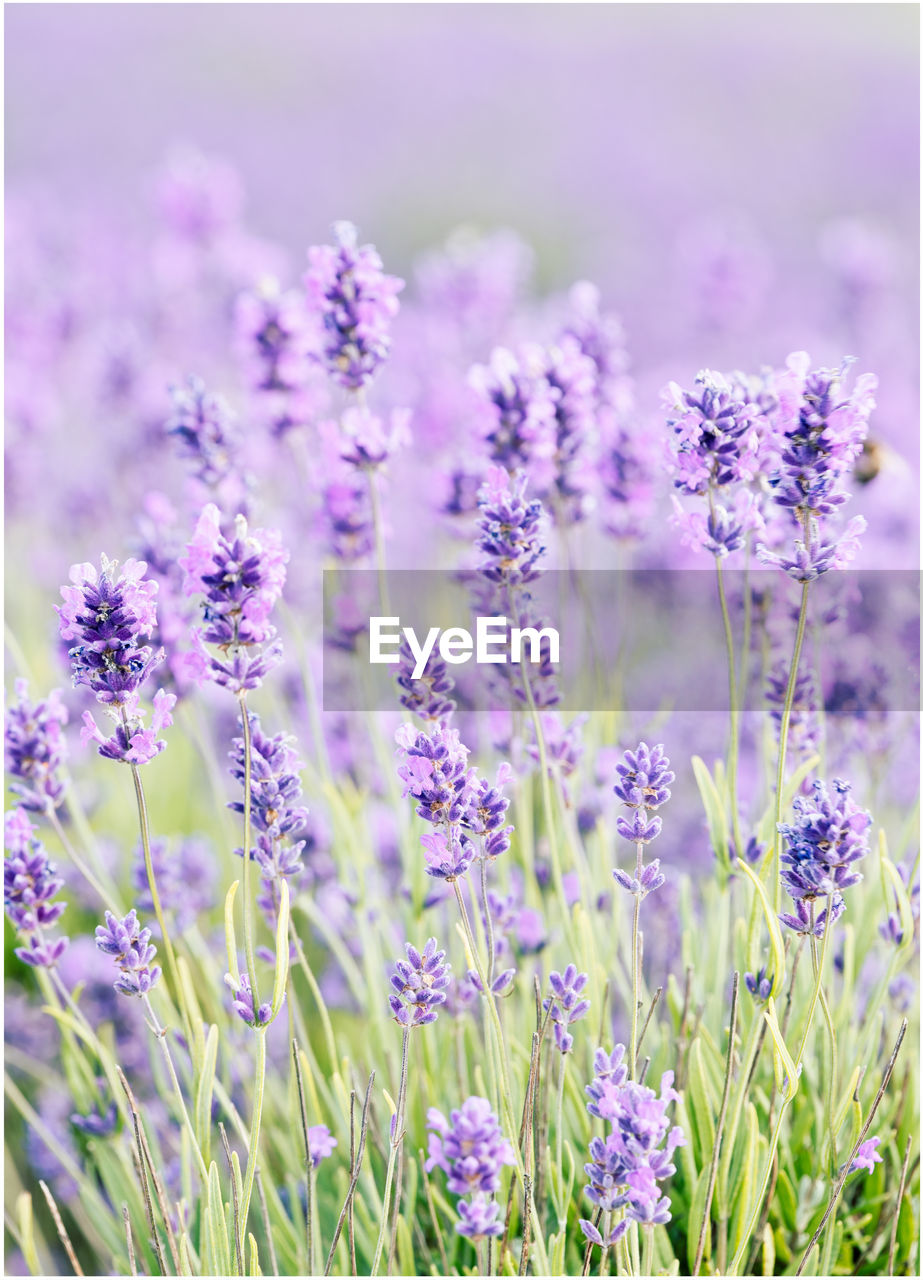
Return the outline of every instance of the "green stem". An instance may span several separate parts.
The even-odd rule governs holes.
[[[184,997],[175,954],[167,928],[156,881],[152,860],[149,818],[139,766],[133,762],[130,767],[134,784],[146,874],[156,918],[160,929],[169,967],[171,992],[182,1017],[186,1038],[189,1045],[193,1044],[193,1035]]]
[[[250,883],[251,861],[251,815],[252,799],[251,788],[252,766],[252,738],[245,689],[238,694],[242,723],[244,754],[244,815],[243,858],[243,908],[245,953],[254,1009],[259,1007],[253,934],[253,921]]]
[[[266,1053],[266,1027],[256,1029],[257,1047],[257,1060],[254,1084],[254,1093],[253,1108],[248,1145],[248,1156],[240,1214],[240,1227],[242,1238],[246,1237],[249,1212],[257,1163],[265,1083]]]
[[[374,1258],[370,1274],[373,1277],[377,1275],[383,1249],[384,1240],[388,1223],[392,1183],[398,1151],[403,1140],[404,1109],[406,1094],[410,1034],[410,1027],[405,1027],[403,1031],[400,1081],[397,1105],[394,1121],[394,1132],[390,1139],[389,1159],[387,1169],[379,1231]]]
[[[803,582],[801,601],[794,647],[779,733],[778,762],[776,781],[775,821],[771,853],[771,872],[770,877],[776,913],[781,908],[780,858],[782,837],[778,829],[783,817],[783,798],[787,744],[799,663],[806,627],[809,583]]]
[[[638,1034],[638,1014],[640,1002],[640,907],[641,901],[640,882],[643,866],[643,842],[639,841],[637,845],[637,855],[636,878],[639,882],[639,888],[634,897],[632,932],[632,998],[629,1067],[629,1079],[634,1081],[636,1077]]]
[[[188,1113],[180,1084],[166,1038],[166,1029],[161,1026],[152,1006],[149,996],[144,994],[143,1001],[150,1020],[153,1032],[161,1047],[170,1078],[191,1143],[192,1149],[196,1159],[203,1187],[207,1186],[208,1174],[194,1128]]]
[[[738,768],[740,725],[740,710],[733,633],[726,595],[721,558],[715,554],[715,561],[718,591],[725,637],[728,665],[730,725],[730,736],[728,752],[728,786],[730,797],[732,829],[736,852],[743,857],[743,851],[738,804]],[[715,509],[713,487],[709,486],[708,494],[709,507],[713,516]]]
[[[487,978],[489,983],[493,982],[494,972],[495,943],[491,912],[490,911],[487,883],[487,858],[486,854],[481,858],[480,867],[480,877],[483,906],[487,943]]]

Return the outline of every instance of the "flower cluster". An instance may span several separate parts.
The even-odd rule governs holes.
[[[282,733],[270,737],[263,732],[257,713],[249,712],[250,738],[250,782],[251,822],[258,833],[257,844],[249,853],[261,866],[266,875],[289,876],[302,869],[298,857],[305,842],[292,839],[305,827],[309,816],[307,808],[296,803],[303,791],[300,776],[301,762],[297,756],[293,736]],[[232,775],[243,787],[246,777],[244,740],[243,736],[233,739],[233,749],[229,754]],[[241,815],[244,811],[244,801],[230,801],[228,807]],[[289,841],[283,854],[280,849],[285,840]]]
[[[536,566],[546,552],[541,537],[542,503],[537,499],[526,501],[525,492],[528,481],[524,473],[517,473],[512,478],[500,467],[492,467],[478,494],[479,515],[477,548],[484,554],[479,572],[489,581],[505,587],[516,587],[533,581],[540,575]]]
[[[202,378],[190,375],[185,386],[171,386],[172,413],[165,425],[165,432],[176,441],[178,454],[189,463],[193,476],[208,489],[215,490],[237,469],[238,439],[231,411],[223,397],[207,390]]]
[[[527,346],[517,355],[503,347],[493,350],[489,365],[475,365],[468,376],[470,384],[480,398],[484,418],[483,433],[490,461],[510,472],[525,470],[538,492],[546,492],[555,479],[555,399],[546,375],[546,355],[539,346]]]
[[[445,991],[449,984],[451,967],[446,961],[446,951],[438,951],[435,938],[430,938],[421,953],[410,943],[405,944],[407,960],[396,960],[390,980],[392,993],[389,997],[389,1003],[395,1021],[405,1028],[417,1027],[435,1022],[438,1015],[438,1006],[446,1001]]]
[[[770,481],[774,502],[793,516],[801,535],[791,556],[762,545],[757,550],[763,563],[781,568],[798,582],[810,582],[829,570],[842,567],[854,559],[866,521],[856,516],[842,532],[826,526],[850,496],[842,487],[843,479],[853,468],[862,451],[868,429],[868,420],[873,407],[877,378],[869,373],[858,378],[850,394],[844,393],[843,382],[851,360],[845,360],[839,369],[810,370],[810,358],[802,351],[789,357],[785,371],[777,378],[778,405],[774,417],[781,444],[779,463]]]
[[[624,1208],[624,1216],[604,1242],[610,1245],[626,1231],[631,1221],[648,1224],[663,1224],[670,1220],[670,1200],[660,1194],[659,1183],[676,1172],[671,1158],[676,1147],[686,1144],[682,1128],[670,1125],[666,1113],[669,1102],[680,1100],[673,1086],[673,1072],[664,1073],[659,1098],[653,1089],[628,1079],[623,1046],[618,1044],[610,1054],[599,1048],[594,1059],[595,1078],[587,1088],[589,1113],[612,1127],[606,1136],[592,1138],[589,1149],[591,1161],[584,1166],[589,1180],[586,1196],[606,1214]],[[586,1238],[600,1245],[604,1240],[595,1226],[585,1220],[580,1221]]]
[[[634,751],[626,751],[622,761],[615,767],[620,779],[612,789],[622,803],[634,811],[632,822],[620,817],[617,827],[620,835],[631,841],[649,842],[659,835],[662,821],[656,816],[648,821],[646,812],[656,810],[670,799],[669,784],[675,780],[675,775],[669,768],[670,762],[661,743],[652,748],[642,741]]]
[[[797,819],[791,824],[779,824],[779,830],[787,845],[782,855],[782,882],[795,902],[796,915],[784,914],[779,917],[788,927],[800,933],[811,932],[811,906],[816,898],[829,898],[834,920],[843,911],[842,891],[863,879],[853,865],[868,854],[868,833],[871,823],[871,814],[858,808],[850,796],[851,785],[843,780],[834,779],[832,797],[823,781],[815,780],[812,796],[797,796],[793,803]],[[826,921],[826,909],[814,919],[814,935],[822,936]]]
[[[795,684],[789,722],[788,748],[797,758],[806,759],[816,748],[819,734],[818,705],[813,672],[807,669],[797,674]],[[789,678],[789,670],[784,660],[779,660],[768,673],[764,697],[770,712],[777,740],[780,734]]]
[[[508,765],[500,765],[495,783],[477,778],[475,770],[467,765],[468,750],[461,742],[457,730],[437,721],[428,731],[418,731],[409,725],[402,726],[395,736],[403,763],[397,769],[404,786],[403,795],[412,794],[418,801],[416,813],[436,828],[436,832],[420,837],[425,850],[428,875],[452,882],[464,874],[478,853],[473,837],[480,837],[480,855],[492,861],[508,850],[513,828],[502,823],[510,802],[501,789],[513,775]]]
[[[272,1020],[272,1005],[265,1001],[255,1008],[253,993],[249,976],[245,970],[239,974],[239,982],[235,982],[234,978],[229,974],[225,975],[225,982],[232,994],[233,1006],[239,1017],[248,1025],[255,1028],[266,1025]]]
[[[549,1015],[554,1025],[554,1037],[556,1046],[562,1054],[570,1053],[573,1046],[573,1037],[567,1028],[585,1016],[591,1004],[580,996],[588,981],[588,974],[578,972],[576,966],[570,963],[564,973],[554,972],[549,973],[549,983],[552,994],[543,1001],[543,1008]]]
[[[162,652],[155,653],[141,642],[151,636],[156,624],[156,582],[145,578],[147,563],[129,558],[122,566],[102,555],[100,570],[88,562],[73,566],[70,571],[70,585],[60,588],[65,604],[57,607],[61,639],[77,642],[69,650],[75,686],[86,685],[92,689],[98,701],[114,708],[122,707],[162,658]]]
[[[503,1225],[498,1220],[500,1207],[493,1198],[499,1189],[502,1167],[516,1163],[512,1148],[502,1134],[499,1123],[486,1099],[473,1095],[450,1114],[449,1121],[438,1109],[430,1108],[427,1119],[430,1135],[426,1170],[441,1168],[448,1176],[447,1189],[457,1196],[470,1198],[457,1204],[460,1220],[456,1225],[456,1232],[473,1240],[501,1234]]]
[[[190,666],[199,680],[208,678],[236,693],[258,687],[281,656],[281,646],[273,643],[276,633],[269,617],[284,585],[288,555],[276,530],[250,529],[242,514],[236,517],[233,535],[222,533],[219,510],[211,503],[202,510],[193,538],[180,562],[185,572],[184,588],[186,595],[202,595],[204,626],[193,631],[195,649]],[[206,643],[217,647],[222,655],[220,659],[207,652]]]
[[[156,625],[155,597],[159,584],[145,577],[146,563],[130,559],[121,568],[103,554],[99,571],[89,563],[73,566],[70,573],[71,585],[60,588],[65,604],[57,608],[62,639],[80,641],[69,649],[75,687],[82,684],[89,686],[116,726],[107,739],[89,712],[83,714],[82,742],[96,741],[100,755],[133,765],[147,764],[167,746],[156,734],[171,723],[176,697],[160,689],[154,696],[151,728],[145,728],[138,690],[149,673],[164,659],[164,649],[156,651],[141,642],[150,637]]]
[[[15,948],[16,956],[30,966],[51,968],[67,947],[67,937],[48,939],[43,932],[55,923],[65,909],[66,903],[52,901],[63,885],[48,857],[47,852],[38,838],[23,806],[7,812],[5,819],[4,901],[7,916],[24,945]]]
[[[457,705],[449,696],[455,685],[455,680],[448,674],[448,666],[435,649],[428,658],[424,670],[418,679],[413,678],[416,660],[406,638],[401,638],[396,682],[401,691],[399,699],[402,706],[424,720],[446,722],[450,719]]]
[[[418,801],[416,813],[436,828],[433,833],[420,837],[425,850],[428,874],[452,882],[465,873],[475,855],[474,844],[462,830],[470,799],[469,772],[467,762],[468,750],[461,742],[457,730],[437,722],[429,733],[418,732],[408,725],[402,726],[395,735],[404,763],[397,769],[404,786],[403,795],[412,794]]]
[[[596,385],[596,367],[593,360],[583,352],[577,340],[565,334],[549,349],[545,373],[554,401],[554,478],[550,501],[550,511],[555,522],[563,526],[582,521],[588,513],[593,474],[590,452],[594,440],[597,392]]]
[[[111,911],[106,911],[104,926],[97,926],[95,933],[97,949],[113,958],[120,971],[120,975],[113,985],[118,992],[128,996],[146,997],[161,976],[161,968],[153,963],[157,948],[151,943],[151,929],[141,927],[136,910],[132,909],[121,921]]]
[[[243,292],[236,301],[235,318],[240,348],[251,369],[252,386],[259,392],[293,392],[299,390],[307,380],[310,337],[304,297],[295,290],[282,291],[274,278],[266,278],[256,289]]]
[[[69,717],[58,691],[54,690],[45,698],[33,703],[29,699],[27,681],[18,678],[14,685],[16,700],[7,707],[5,727],[5,763],[9,788],[17,797],[22,808],[37,813],[47,812],[59,807],[66,787],[58,772],[67,756],[63,728]]]
[[[323,355],[330,376],[346,389],[357,390],[367,385],[390,352],[390,324],[399,309],[397,296],[404,286],[403,280],[384,274],[381,259],[372,245],[358,246],[356,228],[346,220],[333,224],[334,246],[316,246],[309,249],[309,268],[304,278],[309,307],[321,323]]]

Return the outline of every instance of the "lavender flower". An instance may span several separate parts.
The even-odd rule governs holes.
[[[568,1054],[573,1048],[573,1037],[568,1030],[569,1026],[584,1017],[590,1006],[590,1002],[580,997],[588,981],[588,974],[578,973],[575,964],[569,964],[563,975],[556,971],[549,974],[549,984],[553,993],[543,1001],[543,1009],[549,1013],[554,1026],[554,1038],[557,1047],[562,1054]]]
[[[460,1221],[455,1224],[458,1234],[475,1241],[482,1239],[502,1235],[503,1225],[500,1220],[500,1205],[492,1198],[482,1193],[476,1193],[468,1200],[459,1200],[457,1207]]]
[[[396,960],[390,982],[393,991],[388,1000],[395,1020],[403,1027],[416,1027],[435,1022],[438,1015],[438,1006],[446,1001],[445,990],[449,984],[451,967],[446,961],[444,951],[437,951],[436,938],[429,938],[421,954],[410,942],[405,944],[407,960]]]
[[[396,296],[404,288],[404,281],[383,273],[382,261],[372,245],[358,247],[356,228],[348,221],[334,223],[335,246],[314,246],[308,252],[310,266],[304,278],[309,307],[321,324],[323,354],[328,372],[341,385],[352,391],[367,385],[390,352],[390,323],[400,307]]]
[[[763,543],[756,549],[762,562],[779,567],[800,583],[809,582],[831,569],[841,568],[854,558],[866,521],[856,516],[842,533],[822,528],[850,497],[842,487],[843,477],[851,471],[862,450],[868,428],[868,418],[875,404],[873,394],[878,382],[874,375],[862,375],[848,396],[841,388],[850,362],[846,359],[838,370],[822,369],[811,372],[808,354],[800,352],[788,357],[786,371],[777,378],[778,405],[773,421],[783,441],[779,461],[771,480],[774,503],[791,513],[802,534],[795,542],[794,556],[775,552]]]
[[[506,587],[517,586],[534,581],[538,576],[537,564],[546,551],[539,538],[543,504],[537,499],[525,501],[527,482],[525,474],[517,473],[511,478],[501,467],[492,467],[484,484],[477,495],[480,510],[478,548],[484,554],[480,572],[489,581]]]
[[[878,1153],[877,1148],[881,1140],[880,1136],[875,1136],[861,1143],[858,1148],[849,1166],[849,1174],[863,1168],[870,1173],[874,1170],[875,1163],[882,1163],[882,1156]]]
[[[254,1008],[254,1000],[249,976],[246,971],[241,971],[238,984],[230,974],[225,975],[225,982],[231,991],[233,999],[233,1006],[239,1017],[248,1025],[254,1028],[264,1026],[270,1022],[272,1017],[272,1005],[267,1001]]]
[[[308,1143],[312,1167],[316,1169],[320,1164],[322,1160],[330,1156],[338,1144],[337,1139],[333,1137],[327,1125],[320,1124],[308,1127]]]
[[[660,743],[652,749],[642,741],[635,751],[626,751],[622,762],[616,766],[619,778],[613,789],[619,800],[633,811],[630,822],[621,816],[617,820],[617,831],[624,838],[637,844],[648,843],[659,835],[662,827],[661,819],[656,816],[648,818],[648,814],[652,813],[670,798],[669,784],[675,780],[675,774],[669,770],[669,762]]]
[[[66,759],[66,744],[62,728],[69,718],[57,689],[34,704],[28,699],[28,683],[21,678],[15,682],[16,702],[9,705],[6,715],[5,736],[5,761],[10,791],[16,795],[22,808],[38,813],[54,810],[62,802],[65,785],[57,773]]]
[[[509,850],[513,826],[503,826],[503,820],[510,803],[509,798],[503,794],[502,788],[512,777],[512,770],[508,764],[504,763],[499,766],[496,782],[492,785],[485,779],[469,779],[471,789],[463,824],[468,831],[481,837],[483,856],[492,861]]]
[[[426,1171],[439,1167],[448,1175],[447,1187],[454,1195],[467,1195],[480,1192],[490,1194],[499,1190],[501,1170],[506,1165],[514,1165],[515,1159],[510,1143],[503,1137],[500,1125],[487,1100],[478,1096],[471,1096],[459,1108],[451,1111],[449,1121],[435,1107],[428,1110],[427,1123],[430,1132]]]
[[[132,909],[121,921],[107,910],[105,926],[98,926],[95,931],[96,945],[99,950],[113,958],[120,971],[120,976],[113,984],[117,992],[128,996],[145,997],[159,980],[161,973],[160,967],[152,964],[157,950],[151,942],[151,929],[141,927],[136,910]]]
[[[229,406],[221,396],[208,391],[202,379],[191,374],[184,386],[171,386],[172,412],[165,425],[165,432],[176,440],[178,455],[189,463],[192,475],[207,488],[215,489],[237,469],[238,438]]]
[[[67,948],[67,937],[48,939],[43,932],[56,922],[64,910],[66,903],[51,901],[65,883],[57,875],[44,847],[39,840],[24,808],[20,807],[5,814],[4,904],[7,915],[24,944],[14,949],[16,956],[29,966],[51,968]]]
[[[510,472],[522,470],[529,475],[538,492],[545,492],[554,480],[555,428],[555,399],[546,375],[545,355],[538,346],[522,348],[518,357],[506,349],[498,348],[493,351],[489,365],[474,365],[469,375],[469,382],[480,397],[483,413],[483,432],[490,460]]]
[[[208,503],[201,514],[192,540],[180,562],[185,572],[184,588],[186,595],[203,595],[203,627],[192,632],[195,649],[189,667],[199,680],[208,678],[236,693],[256,688],[281,655],[281,646],[272,643],[277,632],[268,619],[284,585],[288,555],[276,530],[250,529],[244,516],[237,515],[233,536],[221,533],[219,509]],[[211,644],[220,650],[223,660],[210,655],[204,645]]]
[[[263,732],[257,713],[248,712],[251,731],[251,820],[254,828],[268,838],[267,843],[280,841],[283,837],[295,835],[306,825],[309,816],[307,808],[295,803],[303,792],[299,775],[302,765],[296,754],[293,736],[282,733],[270,737]],[[233,739],[233,749],[229,754],[232,775],[243,786],[246,775],[243,737]],[[244,812],[244,801],[234,800],[227,806],[239,814]],[[259,851],[251,851],[251,856],[259,857]]]
[[[772,993],[773,981],[772,975],[768,974],[766,968],[762,967],[755,974],[748,972],[744,976],[745,986],[756,1002],[765,1003]]]
[[[793,803],[797,819],[791,824],[778,824],[787,846],[781,857],[783,883],[796,902],[798,913],[797,924],[788,916],[780,917],[788,926],[802,932],[801,903],[811,903],[817,898],[831,897],[835,912],[842,910],[842,892],[863,878],[853,865],[868,853],[868,833],[872,817],[857,807],[850,797],[850,784],[835,778],[833,798],[829,795],[825,783],[815,780],[812,797],[798,796]]]
[[[806,759],[816,748],[819,733],[817,696],[812,671],[798,672],[796,678],[789,723],[788,747],[801,759]],[[780,660],[768,673],[765,697],[778,741],[787,693],[789,670],[784,660]]]
[[[449,674],[447,665],[435,650],[428,659],[424,671],[418,679],[413,678],[416,660],[406,639],[402,638],[399,650],[399,661],[396,681],[402,692],[399,699],[400,704],[423,720],[441,722],[449,722],[457,704],[448,696],[456,684]]]
[[[304,297],[294,290],[282,291],[274,278],[267,278],[255,289],[243,292],[238,298],[235,309],[235,320],[240,350],[250,367],[252,387],[259,392],[278,393],[298,391],[307,381],[310,343],[309,322]]]
[[[667,418],[673,452],[674,485],[680,492],[690,495],[703,495],[710,489],[720,489],[734,482],[751,480],[755,474],[759,439],[753,427],[759,408],[741,397],[739,389],[721,375],[705,369],[697,375],[691,392],[671,382],[664,394],[664,400],[675,416]]]
[[[587,1088],[589,1112],[612,1126],[606,1137],[592,1138],[589,1149],[592,1159],[584,1168],[590,1182],[585,1190],[589,1199],[606,1212],[624,1207],[626,1219],[643,1223],[664,1223],[669,1221],[669,1199],[660,1195],[659,1183],[676,1172],[671,1158],[677,1146],[685,1145],[685,1136],[678,1126],[670,1127],[665,1111],[669,1103],[680,1098],[672,1087],[674,1073],[668,1072],[662,1077],[660,1097],[650,1088],[627,1079],[623,1046],[618,1044],[610,1055],[598,1049],[594,1062],[596,1077]]]
[[[582,351],[578,342],[573,336],[565,335],[548,352],[545,374],[554,401],[554,475],[550,505],[551,514],[556,523],[565,526],[583,520],[588,513],[593,475],[590,459],[590,449],[594,437],[597,394],[596,383],[596,367],[592,359]]]
[[[57,607],[61,638],[79,642],[69,649],[75,686],[86,685],[92,689],[98,701],[118,709],[136,691],[149,673],[163,658],[162,652],[155,653],[141,642],[152,634],[156,623],[156,582],[144,578],[146,563],[130,559],[126,561],[120,573],[118,563],[102,555],[100,570],[88,563],[73,566],[70,571],[71,585],[60,588],[65,604]]]
[[[427,874],[452,882],[465,873],[475,853],[471,839],[460,830],[470,802],[470,786],[467,762],[468,750],[460,741],[457,730],[436,723],[429,733],[418,732],[409,725],[402,726],[395,735],[403,762],[397,771],[404,784],[403,796],[411,794],[418,799],[416,813],[437,828],[434,833],[420,837],[426,851]]]

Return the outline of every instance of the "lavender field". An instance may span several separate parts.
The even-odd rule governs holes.
[[[918,12],[910,5],[75,5],[13,5],[6,10],[5,1274],[254,1276],[911,1275],[919,1273],[919,725]]]

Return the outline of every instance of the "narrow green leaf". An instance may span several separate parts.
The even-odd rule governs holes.
[[[770,903],[765,889],[760,879],[745,861],[738,857],[737,863],[751,881],[757,893],[768,930],[770,939],[771,961],[773,982],[772,995],[776,995],[782,988],[785,977],[785,950],[778,919]]]
[[[772,1036],[775,1048],[774,1061],[777,1083],[780,1093],[785,1101],[791,1100],[799,1090],[799,1080],[795,1065],[784,1042],[775,1013],[774,999],[770,995],[764,1014]],[[786,1088],[783,1079],[783,1071],[789,1082]]]
[[[757,1188],[760,1151],[760,1134],[757,1114],[754,1104],[747,1102],[745,1155],[741,1173],[738,1181],[732,1209],[729,1246],[731,1256],[735,1255],[740,1245],[753,1208],[753,1201]]]
[[[274,1019],[280,1010],[284,995],[288,977],[289,965],[289,890],[287,881],[282,877],[280,884],[280,898],[276,934],[275,978],[272,999],[272,1018]]]
[[[236,987],[240,987],[240,976],[237,957],[237,946],[233,907],[235,898],[240,882],[235,880],[229,888],[225,902],[225,935],[228,964],[228,972]]]
[[[707,767],[700,756],[692,756],[692,764],[694,773],[706,815],[710,838],[721,872],[722,884],[726,881],[730,868],[730,854],[729,849],[730,839],[726,808],[722,803],[718,789]]]
[[[697,1038],[693,1043],[689,1052],[686,1090],[690,1104],[690,1115],[695,1125],[698,1137],[698,1164],[703,1167],[708,1161],[714,1148],[715,1138],[715,1118],[718,1108],[718,1099],[713,1094],[703,1062],[703,1051],[701,1039]]]
[[[696,1179],[687,1219],[687,1255],[689,1271],[693,1269],[697,1253],[699,1236],[704,1213],[709,1175],[709,1168],[704,1168]],[[711,1213],[706,1228],[705,1242],[703,1254],[703,1267],[706,1271],[712,1269],[706,1265],[711,1260],[712,1242]]]
[[[211,1124],[211,1117],[219,1038],[217,1026],[212,1024],[209,1028],[203,1056],[202,1070],[199,1079],[195,1107],[195,1119],[196,1137],[206,1166],[210,1162]]]
[[[248,1233],[249,1247],[249,1260],[248,1275],[252,1277],[262,1276],[262,1272],[259,1264],[258,1249],[256,1240],[252,1233]]]
[[[16,1220],[20,1237],[19,1241],[23,1256],[29,1269],[30,1274],[37,1276],[44,1274],[38,1257],[34,1235],[34,1225],[32,1201],[31,1195],[24,1190],[18,1196],[16,1202]]]

